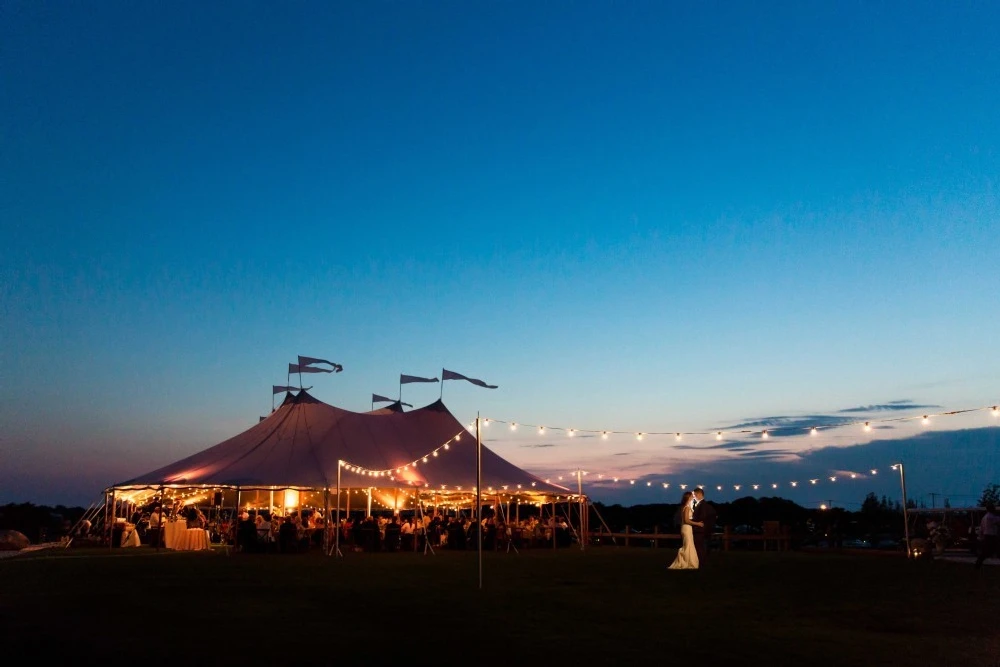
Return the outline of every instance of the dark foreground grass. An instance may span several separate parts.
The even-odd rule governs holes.
[[[0,561],[0,624],[5,654],[91,664],[184,662],[188,664],[330,664],[347,660],[359,664],[593,664],[612,660],[636,664],[830,665],[1000,665],[1000,567],[977,570],[959,563],[911,561],[895,557],[761,553],[714,553],[710,568],[698,572],[666,570],[672,551],[603,547],[590,550],[531,551],[484,556],[483,590],[479,590],[476,553],[400,554],[348,554],[341,560],[315,554],[296,556],[155,552],[151,550],[62,550]]]

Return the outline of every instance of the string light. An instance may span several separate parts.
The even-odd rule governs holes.
[[[924,415],[922,419],[922,424],[926,426],[927,425],[929,425],[930,421],[928,415]]]
[[[984,410],[990,411],[993,417],[1000,418],[1000,405],[990,405],[985,407],[961,409],[934,414],[926,414],[922,416],[924,425],[929,424],[931,418],[937,416],[950,416]],[[714,435],[716,440],[722,440],[725,432],[720,430],[711,433],[694,431],[636,432],[632,431],[639,440],[648,435],[672,435],[679,440],[690,435]],[[854,425],[860,425],[866,432],[872,430],[874,423],[906,421],[915,417],[894,417],[876,420],[862,420],[839,423],[830,427],[839,428]],[[778,432],[786,432],[801,431],[801,427],[792,426],[784,427],[772,427],[759,431],[747,430],[735,431],[735,433],[750,435],[758,434],[765,439]],[[569,432],[601,433],[602,439],[607,439],[609,435],[617,433],[627,434],[631,431],[610,429],[592,430],[553,426],[552,428]],[[483,424],[487,426],[492,422],[507,423],[513,431],[519,426],[531,426],[533,425],[488,418],[484,418]],[[809,434],[813,436],[818,435],[820,427],[814,425],[807,428]],[[537,425],[539,434],[544,434],[546,426]],[[474,422],[468,426],[471,431]]]

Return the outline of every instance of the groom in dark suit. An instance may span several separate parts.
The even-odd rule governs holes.
[[[704,568],[707,564],[710,538],[714,531],[716,520],[716,512],[714,506],[705,500],[704,490],[700,487],[693,490],[695,501],[692,518],[693,521],[703,525],[693,525],[693,534],[695,546],[699,561],[699,568]]]

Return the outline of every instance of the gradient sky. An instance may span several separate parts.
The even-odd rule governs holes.
[[[482,415],[529,424],[629,431],[696,431],[759,424],[910,416],[1000,403],[997,288],[1000,283],[1000,53],[996,39],[1000,5],[978,2],[934,3],[385,2],[39,3],[14,0],[0,10],[0,502],[88,503],[106,486],[208,447],[249,427],[271,408],[271,391],[298,353],[343,363],[344,373],[309,378],[319,399],[350,409],[368,410],[372,392],[395,396],[399,373],[435,376],[445,367],[501,386],[495,391],[449,381],[443,399],[461,420]],[[1000,478],[996,420],[981,412],[866,433],[846,426],[815,440],[790,435],[742,447],[660,438],[605,442],[491,432],[487,445],[528,470],[546,475],[577,469],[713,484],[781,481],[879,467],[905,456],[913,497],[941,492],[960,505]],[[859,503],[868,491],[899,493],[886,477],[828,490],[784,494],[804,503]],[[674,492],[594,487],[598,501],[676,500]],[[403,399],[420,406],[438,398],[437,385],[405,385]]]

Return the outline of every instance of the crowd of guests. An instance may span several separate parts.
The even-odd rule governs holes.
[[[493,516],[477,521],[463,514],[456,517],[439,514],[418,516],[344,516],[339,523],[339,543],[342,548],[365,552],[422,550],[427,546],[458,550],[478,548],[477,530],[483,529],[483,548],[491,550],[512,547],[552,547],[554,530],[555,546],[568,547],[577,539],[574,531],[563,518],[543,522],[534,516],[521,521],[507,523]],[[238,550],[248,552],[300,553],[324,544],[324,530],[329,544],[334,544],[333,519],[328,523],[320,510],[308,510],[281,516],[276,511],[242,512],[236,529],[235,544]]]

